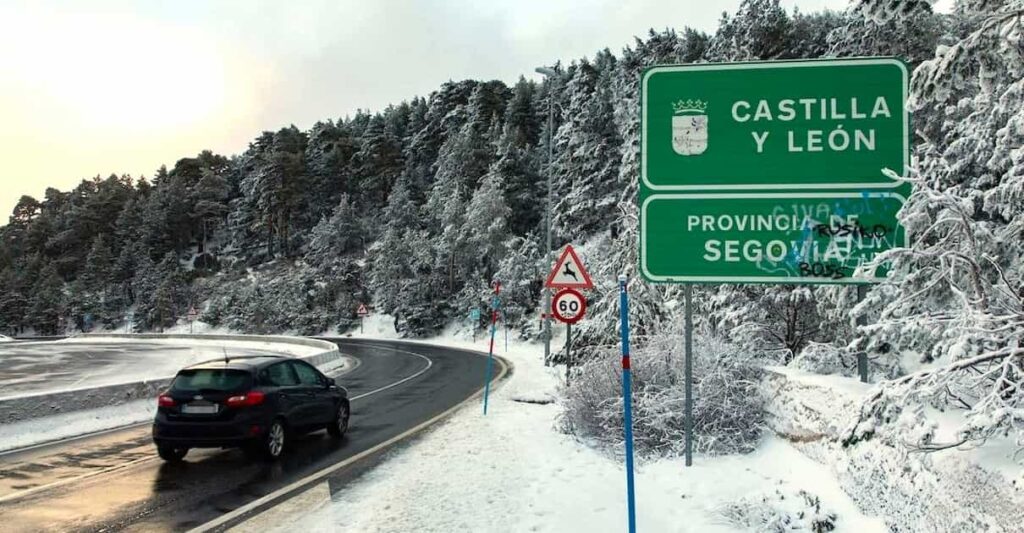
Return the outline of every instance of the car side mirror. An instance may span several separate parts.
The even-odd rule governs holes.
[[[336,385],[336,383],[335,379],[331,378],[326,378],[326,386],[328,387]]]

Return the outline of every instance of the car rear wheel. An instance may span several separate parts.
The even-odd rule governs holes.
[[[189,448],[168,446],[161,445],[157,447],[158,455],[164,460],[170,462],[180,462],[185,457],[189,450]]]
[[[278,419],[273,421],[265,436],[260,443],[259,451],[263,458],[270,461],[277,460],[281,455],[284,450],[286,439],[286,431],[282,421]]]
[[[348,403],[341,402],[337,410],[333,422],[327,428],[328,432],[332,437],[339,438],[343,437],[348,428],[350,415]]]

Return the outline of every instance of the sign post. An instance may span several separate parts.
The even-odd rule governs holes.
[[[569,384],[572,359],[571,358],[571,329],[572,325],[582,319],[586,311],[586,299],[580,292],[570,288],[566,288],[559,291],[553,298],[551,312],[556,319],[566,324],[566,386]]]
[[[620,332],[622,356],[621,360],[624,416],[625,450],[627,489],[628,527],[629,533],[636,533],[633,452],[632,414],[631,403],[631,389],[628,304],[627,285],[627,276],[623,274],[618,277],[620,301]]]
[[[486,417],[487,412],[489,395],[489,389],[492,371],[494,352],[494,344],[496,333],[496,326],[500,302],[499,298],[500,290],[500,281],[494,281],[494,294],[492,299],[491,314],[491,335],[488,360],[486,365],[485,384],[483,407],[483,413]]]
[[[685,283],[686,466],[692,465],[692,283],[869,284],[885,278],[886,266],[873,263],[875,255],[910,243],[896,216],[912,189],[903,176],[909,163],[908,68],[895,58],[848,58],[827,60],[675,65],[649,67],[641,77],[641,142],[639,204],[639,270],[648,282]]]
[[[469,319],[470,319],[473,339],[474,344],[476,341],[477,330],[479,323],[481,315],[479,308],[474,308],[470,310]]]
[[[364,318],[369,315],[369,311],[365,303],[360,303],[357,309],[356,313],[359,318],[360,328],[360,334],[363,334],[363,324]]]
[[[579,321],[585,313],[586,307],[586,299],[576,289],[593,289],[593,283],[582,262],[571,245],[567,245],[552,269],[545,284],[546,288],[561,289],[552,300],[550,312],[560,321],[566,324],[566,386],[569,384],[571,365],[571,325]]]
[[[187,314],[190,325],[190,334],[194,334],[194,322],[198,316],[198,313],[194,306],[191,306]]]

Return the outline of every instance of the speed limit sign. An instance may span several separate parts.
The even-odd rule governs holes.
[[[560,321],[567,324],[574,324],[584,317],[586,309],[586,300],[581,293],[573,289],[567,288],[558,292],[554,297],[552,301],[552,312],[555,318]]]

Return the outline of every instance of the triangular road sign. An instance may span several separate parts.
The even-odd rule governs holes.
[[[593,289],[593,284],[582,262],[577,255],[571,245],[567,245],[556,263],[554,268],[549,275],[545,284],[546,287],[559,289],[564,288],[587,289]]]
[[[362,303],[361,302],[357,310],[357,315],[361,316],[365,316],[369,314],[367,307]]]

